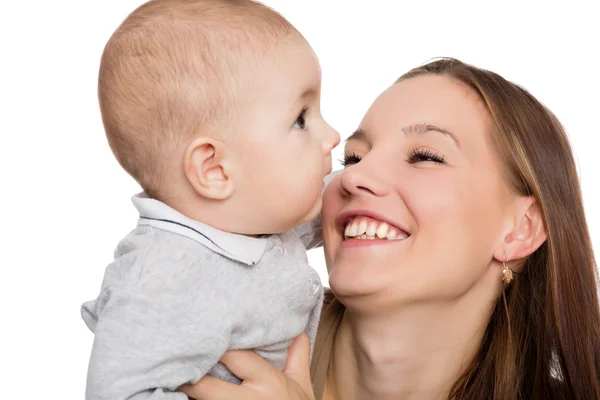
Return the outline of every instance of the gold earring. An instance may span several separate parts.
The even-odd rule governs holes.
[[[502,281],[505,285],[509,285],[512,281],[514,277],[513,275],[513,271],[509,266],[508,267],[506,262],[503,262],[503,268],[504,266],[503,273]]]

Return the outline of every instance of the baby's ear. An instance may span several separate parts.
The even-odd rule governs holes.
[[[227,157],[228,153],[227,143],[208,137],[196,137],[188,146],[185,153],[184,162],[185,176],[198,194],[206,198],[217,200],[223,200],[228,198],[233,194],[234,188],[233,181],[229,175],[228,161]]]

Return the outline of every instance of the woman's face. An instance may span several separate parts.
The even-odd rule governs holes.
[[[471,89],[450,78],[436,75],[424,75],[401,81],[382,93],[369,110],[357,130],[347,141],[345,152],[346,167],[328,186],[324,194],[323,219],[326,258],[330,275],[330,284],[338,296],[356,296],[373,295],[385,303],[436,301],[452,301],[477,288],[501,290],[500,268],[492,268],[492,254],[502,243],[510,222],[510,206],[514,197],[503,175],[502,165],[491,141],[491,121],[484,104]]]

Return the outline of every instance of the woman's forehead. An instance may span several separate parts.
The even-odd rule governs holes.
[[[480,132],[487,129],[489,120],[489,114],[485,105],[475,91],[454,79],[445,76],[435,75],[425,75],[407,79],[399,82],[390,87],[379,96],[368,111],[360,125],[363,134],[359,139],[366,140],[374,140],[374,135],[378,132],[394,131],[398,132],[415,131],[414,127],[427,126],[432,126],[441,131],[451,132],[460,143],[461,137],[471,131]]]

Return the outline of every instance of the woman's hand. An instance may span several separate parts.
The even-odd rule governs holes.
[[[205,376],[197,383],[193,385],[183,385],[178,389],[193,399],[202,400],[236,400],[240,399],[249,400],[314,400],[309,368],[310,358],[309,354],[310,344],[307,334],[303,333],[294,340],[288,351],[287,362],[283,373],[277,369],[268,362],[251,350],[235,351],[227,351],[221,361],[229,370],[243,381],[239,386],[210,376]]]

